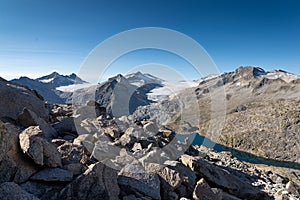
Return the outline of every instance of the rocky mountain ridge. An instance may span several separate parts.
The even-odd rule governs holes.
[[[297,162],[296,146],[297,138],[299,121],[298,108],[298,78],[288,82],[281,79],[268,79],[262,74],[255,76],[261,70],[253,68],[240,68],[234,72],[203,80],[196,88],[186,89],[178,95],[171,95],[170,99],[140,107],[131,114],[112,116],[112,108],[91,100],[84,104],[85,99],[80,99],[81,106],[68,104],[46,104],[37,93],[25,87],[14,84],[1,79],[0,93],[4,96],[17,97],[14,102],[4,98],[0,100],[1,117],[0,128],[0,199],[123,199],[127,200],[162,199],[186,200],[191,199],[226,199],[300,199],[300,169],[252,164],[236,159],[230,152],[216,152],[200,144],[193,146],[191,140],[186,134],[198,132],[209,138],[208,125],[210,121],[210,102],[215,93],[225,91],[226,111],[227,117],[222,132],[219,136],[219,142],[227,146],[247,151],[261,156],[255,145],[273,151],[264,157]],[[111,101],[111,94],[119,90],[115,89],[119,83],[127,84],[127,79],[120,75],[109,80],[106,84],[100,85],[101,91],[108,91],[98,98],[106,101],[108,106]],[[195,123],[195,105],[200,107],[202,115],[198,115],[199,123]],[[285,124],[275,127],[273,122],[274,118]],[[90,110],[95,115],[86,115]],[[283,140],[287,141],[283,145],[278,142]],[[180,104],[180,100],[184,100],[185,104]],[[138,93],[151,89],[147,88]],[[179,139],[180,134],[184,139]]]
[[[31,89],[35,90],[40,94],[50,103],[65,103],[65,100],[61,97],[62,93],[61,91],[55,89],[62,86],[66,86],[76,84],[80,84],[87,83],[79,78],[76,74],[66,75],[61,75],[56,72],[54,72],[49,75],[44,76],[36,79],[31,79],[27,77],[21,77],[18,79],[14,79],[10,82],[25,86]]]

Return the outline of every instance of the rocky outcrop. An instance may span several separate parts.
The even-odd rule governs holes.
[[[33,180],[37,181],[54,182],[68,182],[72,181],[73,175],[70,171],[65,170],[58,168],[46,168],[33,175],[30,179]]]
[[[38,167],[34,163],[29,161],[23,154],[19,147],[19,143],[18,134],[21,131],[17,127],[11,124],[7,123],[5,124],[0,121],[0,183],[6,182],[13,181],[17,183],[21,183],[29,179],[29,177],[38,171]]]
[[[100,104],[94,101],[90,101],[81,108],[70,105],[48,105],[50,112],[50,123],[33,110],[27,107],[16,114],[16,119],[4,117],[5,123],[0,122],[0,199],[33,199],[38,198],[44,200],[71,199],[114,199],[137,200],[154,199],[171,200],[208,199],[282,199],[286,198],[299,199],[299,183],[300,171],[295,166],[285,169],[269,166],[248,163],[238,159],[235,155],[227,151],[217,152],[204,146],[192,145],[193,133],[197,131],[197,127],[188,120],[183,120],[180,110],[180,103],[170,100],[140,108],[132,115],[115,118],[110,116]],[[241,131],[247,129],[246,124],[240,131],[241,135],[234,133],[234,137],[223,138],[224,142],[228,141],[237,148],[252,148],[254,144],[250,137],[254,135],[261,148],[266,148],[270,143],[277,144],[273,139],[285,135],[288,139],[276,150],[281,151],[281,146],[285,145],[284,150],[294,150],[292,140],[297,141],[295,137],[298,130],[298,111],[290,108],[298,108],[294,100],[288,101],[281,100],[273,104],[258,107],[256,103],[242,102],[229,104],[229,121],[234,116],[244,121],[246,112],[254,115],[273,105],[274,110],[269,110],[264,116],[275,115],[284,118],[282,126],[285,130],[273,137],[272,133],[262,136],[256,135],[250,131],[248,135]],[[258,69],[242,68],[234,72],[220,76],[231,92],[226,98],[228,102],[244,97],[238,97],[233,92],[238,88],[244,91],[249,95],[254,93],[259,97],[258,91],[264,94],[271,94],[276,88],[271,91],[264,91],[264,88],[270,88],[275,86],[277,82],[261,80],[262,76],[269,76]],[[247,124],[255,127],[257,133],[264,133],[261,126],[272,123],[264,118],[257,120],[262,122],[256,126],[252,117]],[[209,102],[202,102],[203,98],[208,97],[209,88],[197,89],[200,107]],[[222,85],[220,81],[213,80],[212,89],[217,90]],[[200,118],[201,125],[205,128],[203,121],[210,113],[203,112]],[[59,133],[47,138],[47,133],[53,131],[52,127]],[[285,153],[288,158],[295,158],[295,151]],[[235,130],[232,125],[225,126],[224,131]],[[289,91],[292,86],[280,85],[285,87],[279,91]],[[196,107],[193,104],[184,112],[192,112]],[[209,84],[210,79],[206,79],[199,87]],[[295,85],[294,90],[295,94],[289,93],[292,100],[298,89]],[[182,95],[187,103],[189,103],[189,95]],[[85,111],[93,111],[95,115],[85,115]],[[263,143],[259,142],[267,136],[270,138]],[[281,155],[277,152],[271,152],[270,156]],[[282,106],[281,112],[277,113],[277,106]],[[122,77],[115,77],[121,82],[125,83]],[[269,130],[276,130],[270,124]],[[188,94],[192,90],[186,90],[184,94]],[[288,104],[288,110],[283,106]],[[110,83],[115,83],[113,78]],[[106,85],[109,90],[111,85]],[[253,148],[248,151],[257,150]]]
[[[222,193],[220,192],[216,194],[211,188],[206,181],[202,178],[197,183],[193,193],[193,199],[196,200],[222,200]]]
[[[19,199],[26,200],[39,200],[38,198],[33,195],[26,192],[27,191],[22,190],[22,188],[15,183],[11,182],[7,182],[0,185],[0,199],[8,199],[15,200]]]
[[[117,171],[108,167],[101,163],[97,163],[90,166],[88,170],[78,177],[71,183],[62,190],[59,195],[59,199],[65,199],[69,200],[74,199],[96,199],[100,198],[104,200],[119,199],[118,196],[120,191],[117,180]]]
[[[159,200],[161,199],[160,192],[160,181],[158,176],[154,173],[148,173],[143,170],[143,169],[136,165],[132,165],[128,164],[130,165],[125,166],[119,174],[118,181],[119,184],[122,189],[123,190],[130,194],[131,193],[136,194],[140,193],[144,195],[153,198],[151,199]]]
[[[17,123],[25,128],[27,128],[31,126],[39,126],[43,133],[46,138],[51,139],[57,137],[58,135],[55,129],[43,119],[37,116],[37,114],[30,110],[26,108],[24,108],[22,112],[23,113],[20,113],[17,119]]]
[[[24,108],[27,108],[38,114],[36,115],[47,121],[49,117],[48,116],[48,112],[45,106],[45,105],[44,101],[39,98],[34,91],[28,89],[22,86],[18,85],[16,85],[12,83],[0,78],[0,94],[1,98],[0,105],[0,118],[9,118],[15,120],[17,119],[19,114],[23,111]]]
[[[218,167],[208,163],[201,159],[184,155],[182,158],[183,162],[194,170],[198,175],[199,176],[203,177],[209,182],[233,194],[238,197],[242,198],[251,199],[261,199],[266,198],[265,194],[259,190],[260,189],[254,187],[250,184],[246,182],[241,181],[238,177],[234,176],[224,169]]]
[[[32,126],[23,131],[19,136],[21,149],[37,164],[42,166],[55,167],[61,167],[62,165],[61,161],[61,157],[55,146],[51,143],[47,141],[44,137],[43,133],[38,126],[34,127],[35,126]]]

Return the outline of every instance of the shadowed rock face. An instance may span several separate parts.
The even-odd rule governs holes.
[[[16,184],[12,182],[8,182],[0,185],[0,199],[18,199],[35,200],[39,200],[38,198],[31,194],[26,192],[27,191],[22,190],[22,188]]]
[[[128,80],[124,76],[120,75],[111,78],[107,81],[99,85],[93,86],[75,91],[67,100],[67,102],[74,102],[78,104],[84,104],[91,100],[98,102],[101,106],[106,107],[107,112],[112,116],[117,117],[128,115],[132,114],[139,106],[144,106],[153,103],[153,101],[147,99],[147,94],[153,89],[161,86],[160,84],[151,82],[141,86],[134,85]]]
[[[36,94],[36,93],[22,86],[16,85],[12,83],[0,78],[0,94],[1,98],[0,105],[0,118],[10,118],[14,120],[16,120],[18,116],[23,110],[25,108],[27,108],[33,111],[40,117],[48,121],[48,112],[45,106],[45,104]]]

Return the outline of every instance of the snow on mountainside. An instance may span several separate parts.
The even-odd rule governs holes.
[[[27,86],[28,88],[36,90],[40,94],[50,103],[63,103],[70,102],[72,97],[72,93],[78,90],[82,92],[91,90],[88,88],[96,88],[99,86],[90,84],[79,78],[76,74],[66,75],[61,75],[56,72],[50,74],[36,79],[31,79],[27,77],[22,77],[11,81],[14,83]],[[224,75],[211,75],[202,78],[197,81],[189,81],[169,82],[146,73],[136,72],[137,73],[128,74],[124,76],[117,76],[116,82],[121,81],[118,85],[122,85],[122,88],[131,88],[131,86],[144,92],[148,91],[146,95],[150,101],[157,101],[166,99],[173,94],[175,95],[186,89],[195,87],[206,82]],[[242,70],[238,69],[236,71],[236,78],[241,77],[256,78],[263,77],[267,79],[280,79],[288,83],[299,78],[298,76],[281,70],[276,70],[268,72],[263,70],[262,68],[254,67],[247,67]],[[248,83],[241,79],[241,81],[237,80],[236,83],[237,86],[242,86]],[[139,95],[136,93],[134,98],[139,98]]]
[[[140,87],[144,85],[153,83],[158,84],[162,84],[163,80],[154,76],[150,74],[138,72],[130,74],[124,76],[128,81],[131,84]]]
[[[56,88],[56,87],[65,86],[76,84],[79,84],[88,83],[79,78],[76,74],[72,73],[71,75],[62,75],[56,72],[54,72],[51,74],[46,76],[40,77],[42,78],[34,79],[40,82],[48,84]]]
[[[93,86],[93,84],[85,83],[81,84],[76,84],[65,86],[61,86],[56,88],[56,90],[64,92],[73,92],[77,90],[87,88]]]
[[[266,79],[279,79],[279,78],[289,83],[290,82],[296,79],[298,79],[298,76],[294,74],[281,70],[275,70],[268,72],[264,75],[261,76],[268,78]]]
[[[87,84],[87,82],[86,82],[81,79],[75,74],[74,73],[70,75],[62,75],[56,72],[54,72],[50,74],[36,79],[31,79],[27,77],[20,77],[19,79],[15,79],[11,80],[11,82],[26,86],[31,89],[35,90],[40,94],[50,103],[65,103],[65,100],[61,97],[62,91],[58,91],[56,88],[60,87],[64,87],[76,84]]]
[[[148,98],[154,101],[157,101],[166,99],[171,95],[176,95],[180,93],[182,91],[186,89],[195,87],[199,85],[199,83],[213,79],[218,77],[220,75],[214,74],[201,78],[200,80],[194,81],[186,81],[170,82],[164,81],[161,83],[163,87],[156,88],[150,91],[150,93],[148,93]]]
[[[148,93],[148,98],[154,101],[158,101],[160,100],[167,99],[170,95],[174,94],[175,95],[179,93],[181,91],[185,89],[195,87],[199,85],[199,81],[190,81],[172,82],[168,82],[164,81],[166,82],[162,82],[163,87],[156,88],[152,90]]]

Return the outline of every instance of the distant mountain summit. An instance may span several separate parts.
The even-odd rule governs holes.
[[[64,98],[63,100],[60,96],[62,92],[57,90],[56,89],[56,88],[64,86],[68,86],[70,85],[87,83],[87,82],[80,79],[77,75],[73,73],[69,75],[62,75],[56,72],[54,72],[50,74],[36,79],[31,79],[27,77],[21,77],[18,79],[14,79],[10,81],[12,82],[21,85],[27,86],[29,88],[35,90],[41,95],[50,103],[65,103]]]
[[[147,73],[141,73],[139,70],[138,72],[126,75],[125,74],[125,78],[129,81],[128,82],[132,84],[132,85],[141,86],[148,84],[154,84],[152,83],[158,84],[162,84],[163,80],[152,75]]]
[[[134,112],[139,106],[144,106],[154,102],[148,99],[148,93],[155,88],[161,87],[162,80],[158,78],[148,74],[143,74],[140,72],[129,74],[124,76],[120,74],[110,78],[105,82],[101,84],[84,88],[74,91],[73,95],[68,98],[67,103],[75,102],[78,104],[83,104],[89,100],[93,100],[97,101],[100,105],[106,107],[108,113],[114,116],[119,116],[128,115]]]
[[[49,75],[41,77],[42,78],[34,79],[36,80],[43,83],[51,85],[54,88],[76,84],[81,84],[86,83],[88,82],[84,81],[80,78],[74,73],[73,73],[69,75],[60,75],[59,73],[55,72],[54,72]]]

